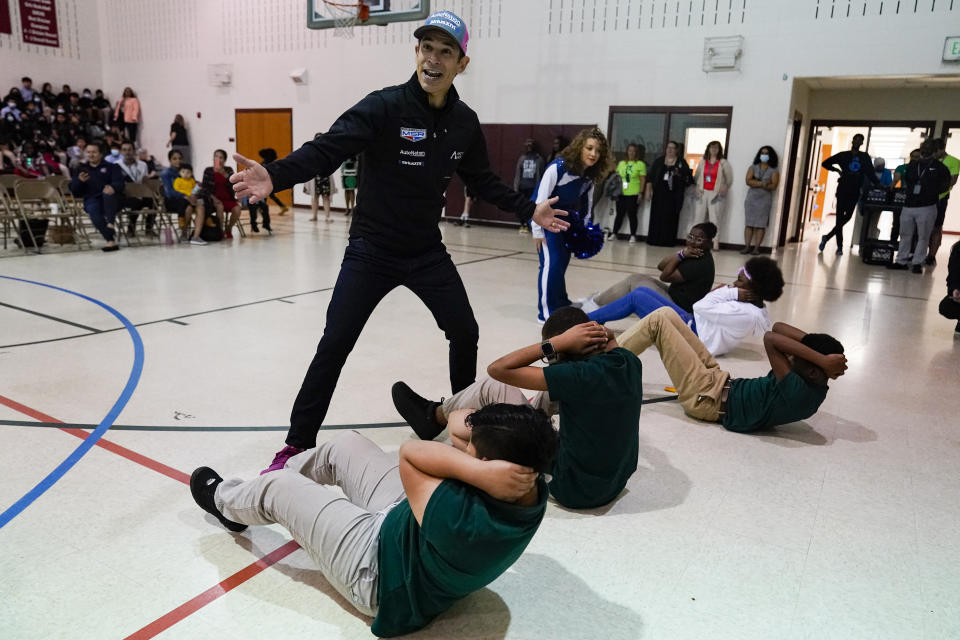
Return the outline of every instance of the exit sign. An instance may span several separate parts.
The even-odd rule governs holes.
[[[954,36],[952,37],[947,37],[945,41],[942,60],[945,61],[960,61],[960,36]]]

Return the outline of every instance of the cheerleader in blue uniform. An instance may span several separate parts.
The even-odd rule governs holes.
[[[534,198],[537,204],[553,197],[559,197],[553,208],[570,212],[577,211],[587,221],[591,218],[594,188],[613,168],[607,141],[602,131],[595,127],[582,130],[545,170]],[[531,223],[533,235],[537,244],[539,260],[538,295],[538,319],[542,324],[555,310],[571,304],[565,288],[565,272],[570,260],[570,251],[564,245],[564,234],[547,231],[535,223]]]

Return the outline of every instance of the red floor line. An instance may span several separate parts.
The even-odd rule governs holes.
[[[291,540],[272,552],[230,576],[218,584],[193,598],[130,635],[124,640],[146,640],[156,636],[213,601],[252,578],[296,550],[300,548],[296,542]]]
[[[108,440],[101,438],[95,445],[140,465],[185,484],[189,484],[189,475]],[[4,396],[0,395],[0,404],[4,405],[23,414],[43,422],[63,423],[63,421],[43,413]],[[61,430],[81,439],[86,439],[90,432],[79,429],[61,428]]]

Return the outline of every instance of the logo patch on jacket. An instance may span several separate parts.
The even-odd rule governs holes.
[[[461,160],[465,152],[461,151],[453,151],[453,152],[450,158],[452,160]]]
[[[426,138],[426,129],[401,127],[400,134],[401,138],[414,142],[419,142]]]

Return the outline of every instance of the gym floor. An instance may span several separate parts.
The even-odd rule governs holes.
[[[183,245],[0,258],[0,460],[7,471],[0,486],[0,603],[0,637],[14,639],[267,637],[370,638],[369,623],[334,593],[302,550],[277,525],[230,534],[193,504],[186,482],[193,468],[207,464],[225,476],[257,474],[283,444],[289,411],[319,338],[348,233],[341,215],[328,225],[300,211],[275,218],[275,236],[254,235],[204,247]],[[805,329],[831,333],[844,343],[850,366],[813,419],[759,435],[739,435],[687,418],[675,401],[647,404],[640,419],[640,466],[619,499],[598,511],[568,511],[552,503],[536,536],[517,564],[489,587],[468,597],[413,638],[805,639],[960,638],[960,500],[960,341],[935,310],[944,293],[949,237],[936,267],[922,276],[863,265],[855,255],[817,254],[814,240],[778,253],[788,285],[770,315]],[[344,370],[326,422],[329,430],[354,426],[389,451],[413,436],[391,405],[389,386],[400,378],[430,398],[448,394],[446,342],[426,308],[407,290],[396,290],[375,311]],[[481,330],[478,367],[539,337],[535,306],[537,261],[531,238],[510,229],[442,225],[445,242],[466,284]],[[665,250],[614,241],[592,260],[570,262],[566,286],[574,299],[600,289],[633,271],[651,273]],[[760,376],[769,369],[758,338],[719,360],[736,376]],[[645,399],[664,398],[669,380],[654,349],[643,354]],[[716,253],[717,282],[731,282],[744,259],[736,251]]]

